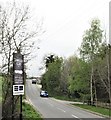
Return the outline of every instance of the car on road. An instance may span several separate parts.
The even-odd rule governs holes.
[[[42,90],[41,92],[40,90],[40,96],[43,97],[48,97],[49,96],[47,91]]]
[[[36,84],[36,79],[32,79],[32,84]]]

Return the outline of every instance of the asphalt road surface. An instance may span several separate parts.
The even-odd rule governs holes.
[[[42,114],[43,118],[74,118],[72,119],[76,118],[77,120],[81,120],[86,118],[88,119],[92,118],[96,118],[96,120],[100,120],[102,117],[97,115],[84,110],[77,107],[75,107],[65,102],[64,102],[57,100],[54,99],[49,97],[50,98],[41,98],[40,95],[40,88],[36,85],[38,84],[32,84],[32,81],[31,80],[27,80],[26,83],[26,93],[27,99],[31,102],[37,111],[38,111]]]

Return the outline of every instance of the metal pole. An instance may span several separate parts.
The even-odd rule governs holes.
[[[20,95],[20,120],[22,120],[22,95]],[[24,56],[22,54],[22,58],[23,62],[22,65],[23,77],[23,85],[24,83]]]
[[[111,55],[110,57],[111,53],[111,0],[109,3],[109,44],[108,48],[109,60],[109,103],[110,101],[109,106],[109,119],[111,120],[111,60],[110,62],[111,58]]]
[[[20,120],[22,120],[22,95],[20,95]]]
[[[14,120],[14,96],[12,94],[12,120]]]
[[[111,52],[110,54],[111,48],[110,43],[108,46],[108,76],[109,88],[109,119],[111,120],[111,77],[110,66],[111,66],[110,63],[111,65],[110,60],[110,56]]]
[[[14,98],[13,91],[14,79],[14,52],[13,55],[13,75],[12,88],[12,120],[14,120]]]

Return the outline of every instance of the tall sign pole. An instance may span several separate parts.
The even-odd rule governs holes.
[[[109,76],[108,80],[109,78],[109,97],[110,101],[109,110],[109,115],[111,120],[111,0],[109,3],[109,42],[108,47],[109,61],[109,68],[108,72],[109,70],[108,74],[109,72],[108,78]]]
[[[22,120],[22,95],[24,95],[24,56],[22,54],[18,53],[13,53],[13,96],[17,95],[20,96],[20,120]]]

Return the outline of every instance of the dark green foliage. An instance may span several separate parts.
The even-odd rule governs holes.
[[[69,88],[70,93],[76,97],[78,97],[82,99],[87,99],[87,96],[89,96],[89,87],[90,71],[90,65],[86,62],[76,57],[71,57],[70,59],[69,57],[70,64],[72,64],[70,67],[70,73],[68,81],[69,81],[69,85],[68,90]]]
[[[56,56],[52,55],[48,56],[46,59],[46,71],[44,75],[42,77],[42,81],[43,89],[49,90],[49,94],[50,93],[59,97],[59,96],[63,98],[71,98],[78,99],[84,101],[88,101],[92,99],[93,100],[97,102],[97,101],[108,102],[109,100],[109,91],[108,70],[108,64],[111,71],[111,63],[109,66],[108,61],[108,57],[110,56],[111,58],[111,52],[108,46],[105,41],[106,41],[105,37],[103,35],[103,31],[101,28],[100,24],[100,20],[96,19],[92,20],[91,25],[89,29],[85,31],[85,33],[83,37],[83,41],[81,45],[80,52],[80,58],[77,56],[72,56],[67,59],[62,59]]]
[[[43,75],[42,80],[42,87],[44,88],[41,88],[47,90],[50,94],[51,95],[58,94],[59,90],[60,81],[61,69],[62,59],[58,57],[55,57],[52,61],[52,59],[50,56],[51,60],[49,63],[49,61],[47,62],[46,60],[46,65],[48,62],[46,73]]]
[[[54,55],[49,55],[51,56],[47,56],[46,59],[46,68],[48,68],[49,64],[54,62]]]

